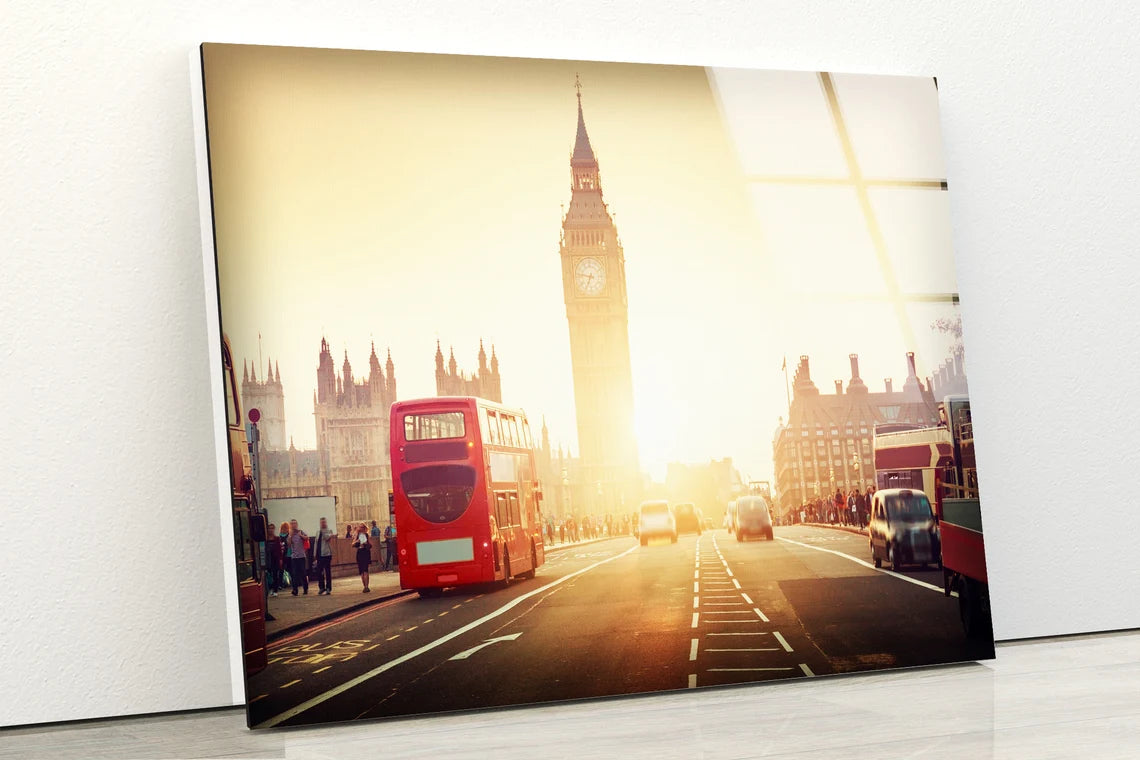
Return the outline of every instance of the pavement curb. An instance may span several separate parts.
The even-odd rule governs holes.
[[[628,535],[624,536],[607,536],[569,544],[561,544],[554,546],[549,546],[544,549],[545,553],[548,554],[570,549],[579,548],[587,545],[604,541],[622,538],[634,538]]]
[[[388,594],[380,595],[333,612],[326,613],[283,628],[267,636],[267,643],[272,643],[276,640],[318,624],[338,618],[352,612],[387,601],[409,595],[414,594],[414,590],[399,590]]]
[[[848,526],[836,525],[821,523],[795,523],[798,525],[804,525],[842,531],[859,535],[866,536],[867,534],[866,530],[864,529],[853,528]]]

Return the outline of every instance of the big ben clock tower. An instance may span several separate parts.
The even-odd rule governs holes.
[[[634,431],[633,399],[628,330],[628,311],[623,252],[617,230],[603,198],[599,167],[590,143],[583,116],[580,82],[576,82],[578,105],[577,131],[571,159],[571,200],[563,221],[560,251],[569,332],[582,477],[591,511],[601,513],[630,511],[636,507],[641,484]]]

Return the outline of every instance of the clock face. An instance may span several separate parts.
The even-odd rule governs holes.
[[[600,260],[592,257],[581,258],[576,264],[574,272],[576,289],[583,295],[594,296],[602,292],[605,284],[606,275],[604,266]]]

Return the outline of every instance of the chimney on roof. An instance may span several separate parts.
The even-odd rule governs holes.
[[[885,378],[885,388],[887,393],[893,392],[893,382],[891,378]]]
[[[843,395],[843,380],[835,380],[836,395]]]

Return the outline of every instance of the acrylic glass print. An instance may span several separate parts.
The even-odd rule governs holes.
[[[233,515],[250,726],[288,726],[757,682],[993,657],[981,516],[935,79],[209,44],[201,47],[211,204],[220,313]]]

